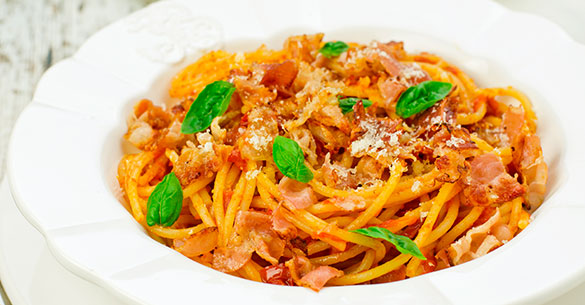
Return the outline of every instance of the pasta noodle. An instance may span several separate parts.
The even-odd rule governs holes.
[[[432,53],[406,53],[401,42],[360,44],[322,41],[323,34],[288,37],[282,50],[268,50],[265,46],[248,53],[209,52],[179,73],[171,82],[169,103],[164,108],[144,99],[138,102],[129,118],[126,139],[141,151],[125,155],[119,164],[118,179],[131,213],[154,239],[171,247],[191,259],[231,275],[272,284],[305,286],[318,291],[324,286],[387,282],[412,277],[466,262],[502,245],[528,226],[530,214],[543,201],[547,172],[536,131],[537,118],[527,97],[515,88],[480,88],[460,69]],[[365,232],[373,228],[412,242],[411,247]],[[421,109],[419,104],[430,89],[444,94]],[[293,143],[287,149],[277,152],[277,137]],[[292,168],[282,165],[296,157]],[[297,155],[288,156],[295,146],[299,148]],[[503,96],[512,97],[516,103],[504,101]],[[178,195],[170,183],[181,189]],[[192,121],[208,123],[201,127]]]

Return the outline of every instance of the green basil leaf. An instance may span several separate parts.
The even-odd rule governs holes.
[[[293,140],[278,135],[274,140],[273,145],[273,152],[272,152],[274,161],[282,174],[290,178],[306,184],[313,179],[313,174],[309,168],[305,164],[304,154],[300,146]]]
[[[149,226],[160,225],[167,227],[175,223],[179,216],[182,209],[183,196],[183,192],[179,181],[175,174],[172,172],[166,175],[160,183],[158,183],[148,199],[147,206],[147,215],[146,219]]]
[[[345,43],[341,41],[337,41],[335,42],[328,42],[324,44],[324,46],[318,51],[324,56],[328,58],[330,58],[338,56],[349,49],[349,46]]]
[[[409,238],[405,236],[394,234],[388,230],[384,228],[372,226],[368,228],[363,228],[351,231],[353,232],[375,238],[381,238],[391,243],[396,246],[396,249],[402,253],[411,255],[422,260],[426,260],[426,257],[424,257],[417,245]]]
[[[445,98],[451,90],[452,84],[450,83],[434,81],[426,81],[417,85],[409,87],[408,89],[401,94],[396,106],[396,114],[403,118],[406,118],[423,111],[429,108],[439,101]]]
[[[231,97],[235,90],[234,85],[226,81],[215,81],[215,82],[208,84],[199,94],[187,113],[181,127],[181,132],[185,134],[190,134],[202,131],[209,127],[213,119],[224,114],[228,107]]]
[[[347,97],[345,98],[338,98],[339,107],[341,108],[343,114],[346,114],[352,111],[353,111],[353,107],[357,102],[361,100],[364,107],[365,109],[373,104],[370,100],[366,99],[359,98],[353,97]]]

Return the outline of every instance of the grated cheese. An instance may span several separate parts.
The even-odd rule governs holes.
[[[260,172],[260,169],[258,169],[251,171],[247,171],[245,177],[247,180],[251,180],[255,179]]]
[[[453,136],[452,135],[450,139],[446,141],[446,146],[456,148],[463,144],[465,144],[465,140]]]
[[[404,77],[408,79],[424,78],[426,75],[417,63],[413,63],[412,65],[405,65],[401,70],[403,78]]]
[[[411,187],[411,191],[414,193],[418,192],[419,191],[420,191],[422,184],[420,181],[416,180],[417,181],[414,181]]]
[[[370,122],[366,121],[363,121],[359,123],[361,128],[367,132],[360,137],[360,138],[352,142],[350,152],[352,156],[375,155],[380,155],[385,157],[389,157],[397,153],[397,146],[400,145],[398,135],[401,134],[401,130],[394,133],[390,133]],[[389,138],[386,142],[384,138]]]
[[[263,127],[258,130],[258,131],[264,133],[262,134],[254,133],[252,132],[250,137],[246,140],[252,145],[255,150],[260,151],[264,150],[269,144],[272,140],[272,138],[270,135],[266,134],[264,127]]]

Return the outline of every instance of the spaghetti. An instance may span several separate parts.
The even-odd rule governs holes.
[[[171,82],[170,95],[175,104],[160,108],[148,100],[138,101],[130,117],[125,138],[142,152],[125,155],[119,164],[118,179],[132,214],[153,238],[197,262],[232,275],[273,284],[306,286],[317,291],[324,286],[391,282],[460,264],[486,254],[507,242],[527,226],[530,214],[544,199],[547,169],[536,132],[536,117],[527,97],[513,88],[480,88],[461,70],[434,54],[405,52],[402,42],[360,44],[322,41],[322,34],[289,37],[281,50],[270,50],[263,46],[250,53],[209,52],[177,75]],[[359,232],[374,227],[396,238],[407,239],[422,256],[414,256],[388,240]],[[168,212],[163,197],[163,177],[182,191],[176,211]],[[282,145],[300,148],[295,165],[285,170],[275,139],[283,136]],[[410,115],[401,104],[407,95],[416,99],[410,104],[420,108]],[[192,107],[214,114],[210,118],[191,117]],[[445,91],[435,102],[424,99],[429,90]],[[203,98],[216,101],[202,110]],[[191,122],[208,118],[207,124],[200,126]],[[220,93],[213,97],[212,86]]]

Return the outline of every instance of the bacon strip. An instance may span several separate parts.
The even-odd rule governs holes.
[[[484,206],[501,203],[511,200],[525,193],[525,188],[515,179],[508,174],[500,158],[491,153],[487,153],[474,158],[470,165],[471,169],[465,183],[468,187],[464,188],[464,193],[470,204],[478,206]]]
[[[339,277],[344,275],[343,271],[327,266],[315,266],[310,262],[308,258],[301,256],[296,256],[284,264],[289,268],[292,278],[297,285],[309,288],[317,292],[324,287],[327,282],[328,281],[333,278]]]
[[[293,209],[303,209],[308,207],[312,205],[317,202],[317,198],[312,189],[307,184],[296,181],[287,177],[283,177],[279,183],[278,188],[280,192],[286,203]]]

